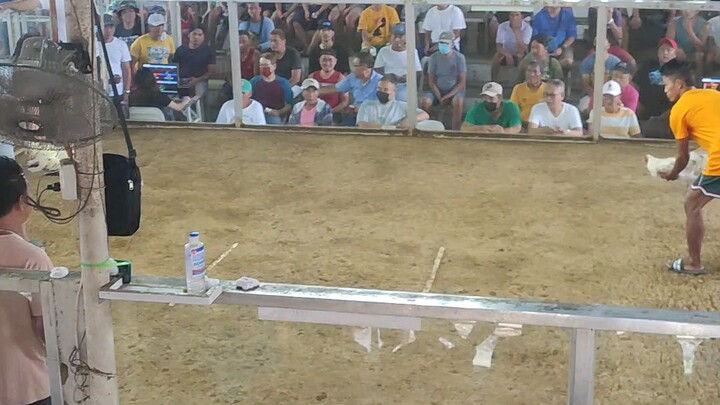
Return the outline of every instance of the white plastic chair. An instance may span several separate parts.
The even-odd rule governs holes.
[[[434,120],[424,120],[426,121],[421,121],[416,124],[416,129],[424,131],[444,131],[445,129],[444,125],[442,122]]]
[[[165,122],[166,120],[164,113],[159,108],[151,107],[129,107],[129,119],[135,121]]]

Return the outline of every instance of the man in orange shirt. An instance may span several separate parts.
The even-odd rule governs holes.
[[[50,391],[44,339],[41,302],[38,294],[32,294],[31,301],[20,293],[0,290],[0,404],[37,405],[50,405]],[[28,186],[20,166],[12,159],[0,156],[0,227],[0,268],[44,270],[51,270],[53,266],[48,257],[42,250],[24,239],[24,226],[32,211],[32,202],[28,195]]]
[[[400,22],[398,14],[395,8],[382,4],[374,4],[366,8],[361,14],[357,29],[361,34],[363,43],[362,49],[373,47],[375,51],[374,55],[383,47],[389,43],[390,39],[391,28]]]
[[[666,180],[675,180],[688,163],[690,151],[689,142],[693,140],[708,152],[707,164],[702,173],[692,184],[685,199],[686,229],[688,252],[688,258],[679,258],[668,264],[669,270],[685,274],[698,275],[706,273],[701,261],[701,248],[705,230],[702,212],[703,207],[713,199],[720,197],[720,92],[716,90],[695,89],[693,77],[689,64],[672,59],[664,65],[660,70],[665,87],[665,92],[669,100],[675,103],[671,110],[669,119],[670,127],[678,144],[678,155],[673,168],[670,172],[658,174]]]

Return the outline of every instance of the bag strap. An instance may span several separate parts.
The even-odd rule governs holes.
[[[121,99],[114,82],[111,86],[113,93],[113,103],[116,109],[123,132],[128,151],[128,157],[133,163],[137,155],[136,150],[134,149],[121,103]],[[103,50],[104,58],[108,73],[111,80],[114,76],[110,62],[102,29],[101,16],[98,14],[94,0],[92,0],[91,3],[93,13],[99,41]]]

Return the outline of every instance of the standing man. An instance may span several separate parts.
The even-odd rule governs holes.
[[[688,256],[668,263],[668,269],[675,272],[693,275],[705,274],[705,269],[701,261],[701,249],[705,231],[702,208],[714,198],[720,198],[720,125],[720,93],[716,90],[694,89],[694,80],[689,64],[675,60],[671,60],[663,65],[660,70],[667,97],[671,102],[675,102],[671,110],[669,119],[670,127],[677,143],[678,153],[674,166],[670,172],[659,173],[660,177],[670,181],[678,179],[679,173],[688,165],[690,150],[690,140],[694,141],[707,151],[708,155],[707,163],[701,175],[693,182],[687,194],[684,206],[686,215],[686,231]]]
[[[173,58],[173,63],[179,64],[179,73],[182,85],[195,90],[193,96],[202,97],[208,89],[208,81],[216,71],[216,61],[215,54],[205,42],[205,31],[203,27],[198,27],[190,31],[188,45],[181,45],[177,50]]]
[[[18,404],[51,405],[49,381],[46,359],[41,303],[39,294],[32,294],[31,300],[17,292],[0,291],[0,393],[0,404]],[[54,267],[45,252],[25,240],[24,226],[33,210],[29,203],[28,186],[22,170],[15,160],[5,157],[0,157],[0,235],[0,267],[33,270],[50,270]]]
[[[109,78],[110,82],[106,88],[109,96],[114,97],[112,85],[115,85],[118,95],[122,97],[123,102],[127,104],[131,86],[131,79],[132,75],[130,66],[131,58],[127,44],[114,36],[116,30],[112,15],[103,15],[104,26],[103,33],[108,56],[113,74],[113,78]],[[102,48],[98,46],[98,54],[102,53]]]
[[[148,17],[148,33],[141,36],[134,41],[130,49],[130,53],[133,61],[132,66],[133,74],[146,63],[167,64],[175,52],[175,46],[173,38],[165,33],[165,27],[166,21],[164,16],[160,14],[153,14]]]
[[[115,26],[115,33],[116,37],[122,40],[129,48],[137,38],[142,35],[141,21],[139,17],[139,10],[135,1],[131,0],[122,0],[114,10],[120,22]]]

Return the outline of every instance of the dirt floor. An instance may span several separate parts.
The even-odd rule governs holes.
[[[135,237],[111,239],[111,256],[132,260],[134,273],[183,277],[183,248],[187,230],[201,231],[210,262],[235,242],[240,245],[210,276],[228,280],[247,274],[265,281],[422,291],[439,246],[448,248],[432,292],[587,303],[717,310],[720,274],[720,208],[710,204],[705,255],[709,276],[692,278],[667,273],[662,265],[684,250],[683,185],[649,177],[641,161],[645,152],[664,157],[674,155],[673,145],[606,144],[582,145],[364,137],[345,137],[176,130],[134,131],[144,177],[143,224]],[[566,396],[569,330],[525,327],[522,336],[500,340],[490,369],[473,368],[474,347],[490,333],[492,325],[478,325],[466,341],[460,338],[449,322],[430,321],[413,344],[392,355],[403,334],[383,330],[384,346],[369,353],[353,340],[350,328],[257,321],[254,309],[235,307],[206,308],[130,303],[114,304],[116,352],[122,404],[565,404]],[[717,404],[720,399],[720,344],[706,341],[698,350],[694,375],[683,377],[680,347],[672,338],[600,332],[597,342],[596,404]],[[45,240],[54,263],[77,267],[77,225],[52,226],[36,215],[30,226],[31,236]],[[105,143],[105,149],[123,151],[118,137]],[[449,351],[437,341],[444,336],[457,345]]]

